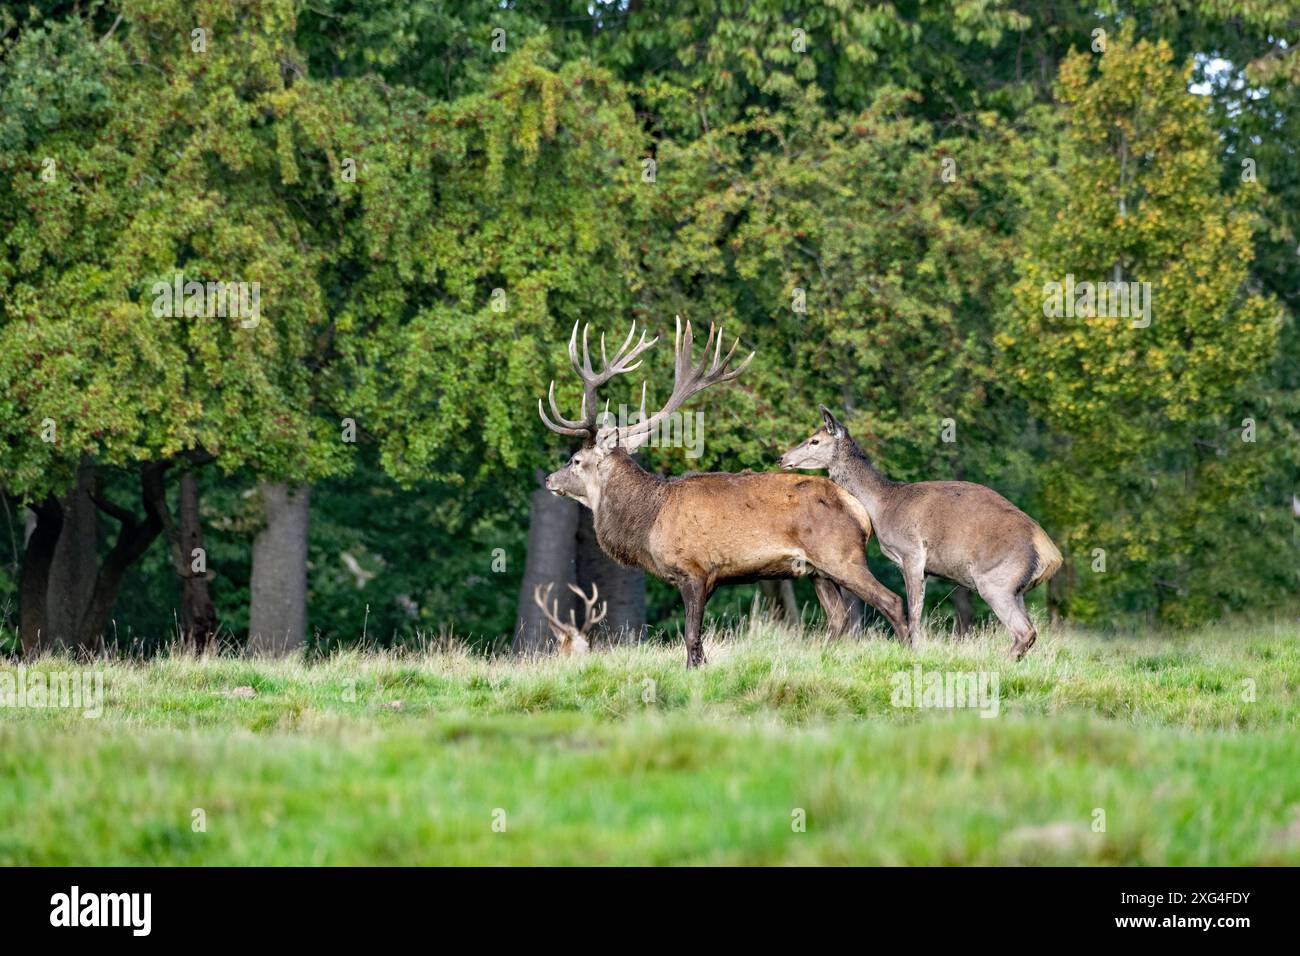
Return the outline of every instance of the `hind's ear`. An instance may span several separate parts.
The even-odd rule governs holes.
[[[845,432],[844,426],[839,422],[831,411],[825,406],[821,404],[820,409],[822,414],[825,426],[829,434],[834,438],[838,440],[844,436]]]

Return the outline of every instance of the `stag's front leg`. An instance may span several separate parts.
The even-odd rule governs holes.
[[[704,608],[708,595],[704,582],[696,579],[688,579],[679,586],[683,598],[685,610],[685,637],[688,669],[706,663],[702,642],[702,629]]]

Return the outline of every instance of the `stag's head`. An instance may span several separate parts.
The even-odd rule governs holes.
[[[615,376],[637,369],[643,353],[657,342],[657,337],[647,341],[645,329],[637,339],[635,321],[622,345],[612,358],[607,357],[603,334],[600,340],[602,367],[598,372],[592,367],[588,343],[590,325],[583,329],[580,360],[578,350],[578,323],[574,325],[569,344],[569,356],[572,367],[583,383],[583,396],[579,420],[563,418],[556,405],[553,380],[548,393],[551,415],[547,415],[539,398],[539,413],[546,426],[557,433],[582,438],[584,443],[563,468],[546,477],[545,487],[557,495],[571,497],[595,511],[599,503],[600,493],[612,470],[614,452],[620,449],[631,452],[644,445],[691,396],[712,385],[732,381],[744,371],[754,356],[753,352],[732,370],[730,365],[740,341],[736,339],[725,357],[721,354],[722,334],[711,325],[699,366],[692,364],[693,333],[688,320],[684,330],[679,316],[675,339],[675,381],[667,403],[654,415],[646,415],[646,386],[643,382],[639,415],[633,420],[620,425],[607,408],[600,414],[598,390]]]
[[[823,418],[823,426],[801,444],[786,452],[780,460],[780,466],[786,470],[813,470],[829,468],[840,444],[847,436],[846,430],[827,407],[823,405],[820,408]]]
[[[534,587],[534,601],[542,611],[555,638],[557,653],[562,656],[586,654],[590,649],[589,633],[607,614],[607,602],[600,602],[597,607],[598,587],[593,581],[590,597],[574,584],[567,585],[584,603],[582,624],[578,624],[575,611],[571,609],[567,623],[560,618],[558,598],[548,606],[553,583],[546,583],[544,590],[540,584]]]

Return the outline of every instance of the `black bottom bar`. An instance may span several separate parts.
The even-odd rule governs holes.
[[[933,869],[609,870],[291,869],[15,869],[0,871],[8,941],[46,935],[218,943],[370,944],[394,934],[473,927],[495,941],[513,933],[547,946],[606,927],[616,940],[635,930],[674,932],[684,911],[693,925],[703,920],[733,942],[753,936],[761,939],[782,926],[791,931],[845,932],[864,942],[884,934],[925,934],[938,945],[949,934],[1044,930],[1074,943],[1103,937],[1184,940],[1193,936],[1224,943],[1252,937],[1295,934],[1297,870],[1193,869]]]

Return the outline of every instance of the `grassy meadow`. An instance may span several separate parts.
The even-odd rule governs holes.
[[[253,661],[234,656],[101,661],[107,694],[98,718],[71,708],[0,708],[0,864],[1300,864],[1300,637],[1293,623],[1210,629],[1178,637],[1106,638],[1047,628],[1026,660],[1014,665],[1004,656],[1009,639],[989,629],[960,644],[936,633],[913,653],[877,633],[836,642],[761,624],[711,634],[707,667],[687,673],[680,644],[616,648],[573,660],[489,658],[454,649],[341,653],[316,661]],[[895,674],[989,672],[998,676],[997,716],[966,709],[894,706]],[[49,656],[28,667],[49,672],[86,669]]]

